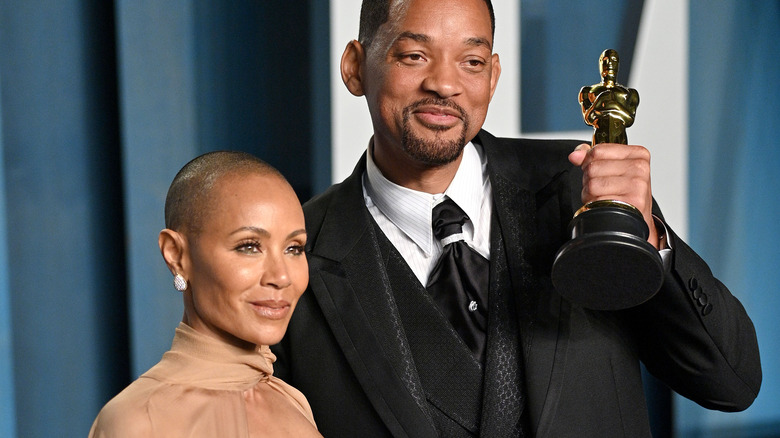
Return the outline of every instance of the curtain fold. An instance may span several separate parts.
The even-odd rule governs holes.
[[[188,160],[211,149],[234,149],[252,152],[281,169],[303,201],[325,189],[330,180],[331,75],[336,67],[329,64],[329,1],[273,2],[250,0],[211,2],[137,0],[0,0],[0,437],[85,436],[100,406],[158,359],[168,347],[183,308],[155,244],[162,225],[164,197],[173,175]],[[779,1],[690,0],[690,241],[746,306],[757,327],[764,368],[764,383],[757,402],[743,414],[708,412],[682,399],[675,399],[675,436],[770,436],[780,429],[780,378],[776,373],[780,352],[774,310],[780,306],[780,210],[777,193],[780,188],[780,110],[780,5]],[[358,10],[348,17],[357,34]],[[594,80],[576,80],[575,88]]]
[[[6,436],[11,437],[15,436],[15,406],[14,401],[13,352],[11,324],[11,312],[9,274],[9,265],[7,241],[6,204],[6,196],[4,171],[5,167],[3,158],[4,154],[2,124],[0,123],[0,406],[0,436]],[[2,121],[2,105],[0,100],[0,122]],[[2,82],[2,72],[0,68],[0,85]],[[2,32],[0,28],[0,41],[2,38]]]
[[[704,410],[681,398],[676,409],[677,431],[681,437],[705,436],[716,431],[724,436],[774,437],[780,429],[780,415],[777,410],[780,387],[777,365],[780,361],[780,344],[775,312],[780,305],[780,200],[777,193],[780,188],[780,111],[776,109],[780,96],[780,1],[719,1],[717,7],[705,0],[691,0],[690,75],[690,240],[692,245],[709,263],[713,270],[745,306],[756,327],[763,368],[763,383],[758,398],[747,411],[737,414],[726,414]]]
[[[15,416],[15,432],[20,436],[79,436],[87,431],[97,404],[126,381],[125,316],[124,235],[121,218],[122,194],[116,175],[119,169],[112,9],[109,2],[60,1],[0,3],[0,105],[2,109],[2,140],[5,212],[3,219],[8,251],[7,268],[8,295],[12,349],[13,386],[9,389],[12,402],[0,409]]]
[[[258,155],[285,174],[303,202],[330,180],[329,159],[323,169],[315,158],[329,155],[328,97],[329,63],[309,55],[328,46],[328,7],[320,2],[260,2],[253,0],[214,2],[135,0],[10,0],[0,2],[0,294],[0,437],[85,436],[100,406],[157,361],[169,345],[182,313],[181,295],[172,288],[170,276],[157,249],[157,234],[164,226],[164,198],[173,176],[187,161],[204,152],[221,149],[243,150]]]

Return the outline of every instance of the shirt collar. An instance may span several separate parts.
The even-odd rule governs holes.
[[[462,160],[452,181],[444,193],[432,194],[413,190],[396,184],[386,179],[373,161],[371,147],[366,155],[366,177],[363,182],[370,201],[381,211],[383,215],[419,246],[426,255],[431,255],[434,242],[432,227],[432,208],[442,201],[445,195],[454,201],[469,217],[473,225],[478,224],[484,187],[487,182],[486,161],[482,151],[470,141],[464,148]]]

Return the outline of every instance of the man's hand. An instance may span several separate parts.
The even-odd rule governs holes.
[[[568,157],[571,163],[582,168],[583,174],[583,188],[581,196],[583,203],[599,200],[617,200],[629,203],[640,210],[650,230],[648,240],[657,250],[659,246],[657,233],[652,215],[652,195],[650,177],[650,152],[642,146],[603,143],[594,148],[587,144],[582,143]]]

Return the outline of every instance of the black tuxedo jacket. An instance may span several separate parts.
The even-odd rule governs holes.
[[[553,288],[549,275],[556,250],[568,239],[567,225],[580,203],[582,173],[566,159],[576,142],[496,138],[482,130],[474,140],[485,148],[494,201],[491,240],[491,264],[505,263],[507,275],[502,280],[517,327],[517,355],[492,352],[496,361],[506,358],[521,361],[524,414],[534,437],[650,436],[639,363],[679,393],[710,409],[741,410],[752,404],[760,386],[761,374],[755,330],[739,301],[713,275],[705,263],[670,229],[674,244],[671,267],[658,294],[641,306],[620,312],[591,311],[567,302]],[[503,391],[505,377],[486,366],[483,384],[473,384],[474,365],[462,360],[464,347],[450,337],[444,320],[429,311],[426,300],[414,301],[419,291],[406,279],[403,264],[366,210],[361,183],[366,161],[362,157],[351,176],[305,204],[311,285],[298,304],[283,342],[275,347],[275,374],[302,391],[310,402],[320,431],[327,437],[511,436],[496,419],[493,394]],[[444,430],[433,417],[451,420],[452,429]],[[418,326],[410,325],[405,313],[419,314]],[[420,334],[442,340],[418,345]]]

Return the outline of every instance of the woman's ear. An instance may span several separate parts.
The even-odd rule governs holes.
[[[187,242],[185,238],[181,233],[168,229],[164,229],[159,233],[158,240],[158,244],[163,258],[169,269],[173,275],[178,274],[183,275],[185,279],[189,278],[188,271],[188,267]]]
[[[363,68],[365,57],[365,52],[361,43],[356,40],[352,40],[347,45],[343,53],[340,66],[341,76],[343,81],[350,93],[356,96],[361,96],[364,94],[362,78]]]

